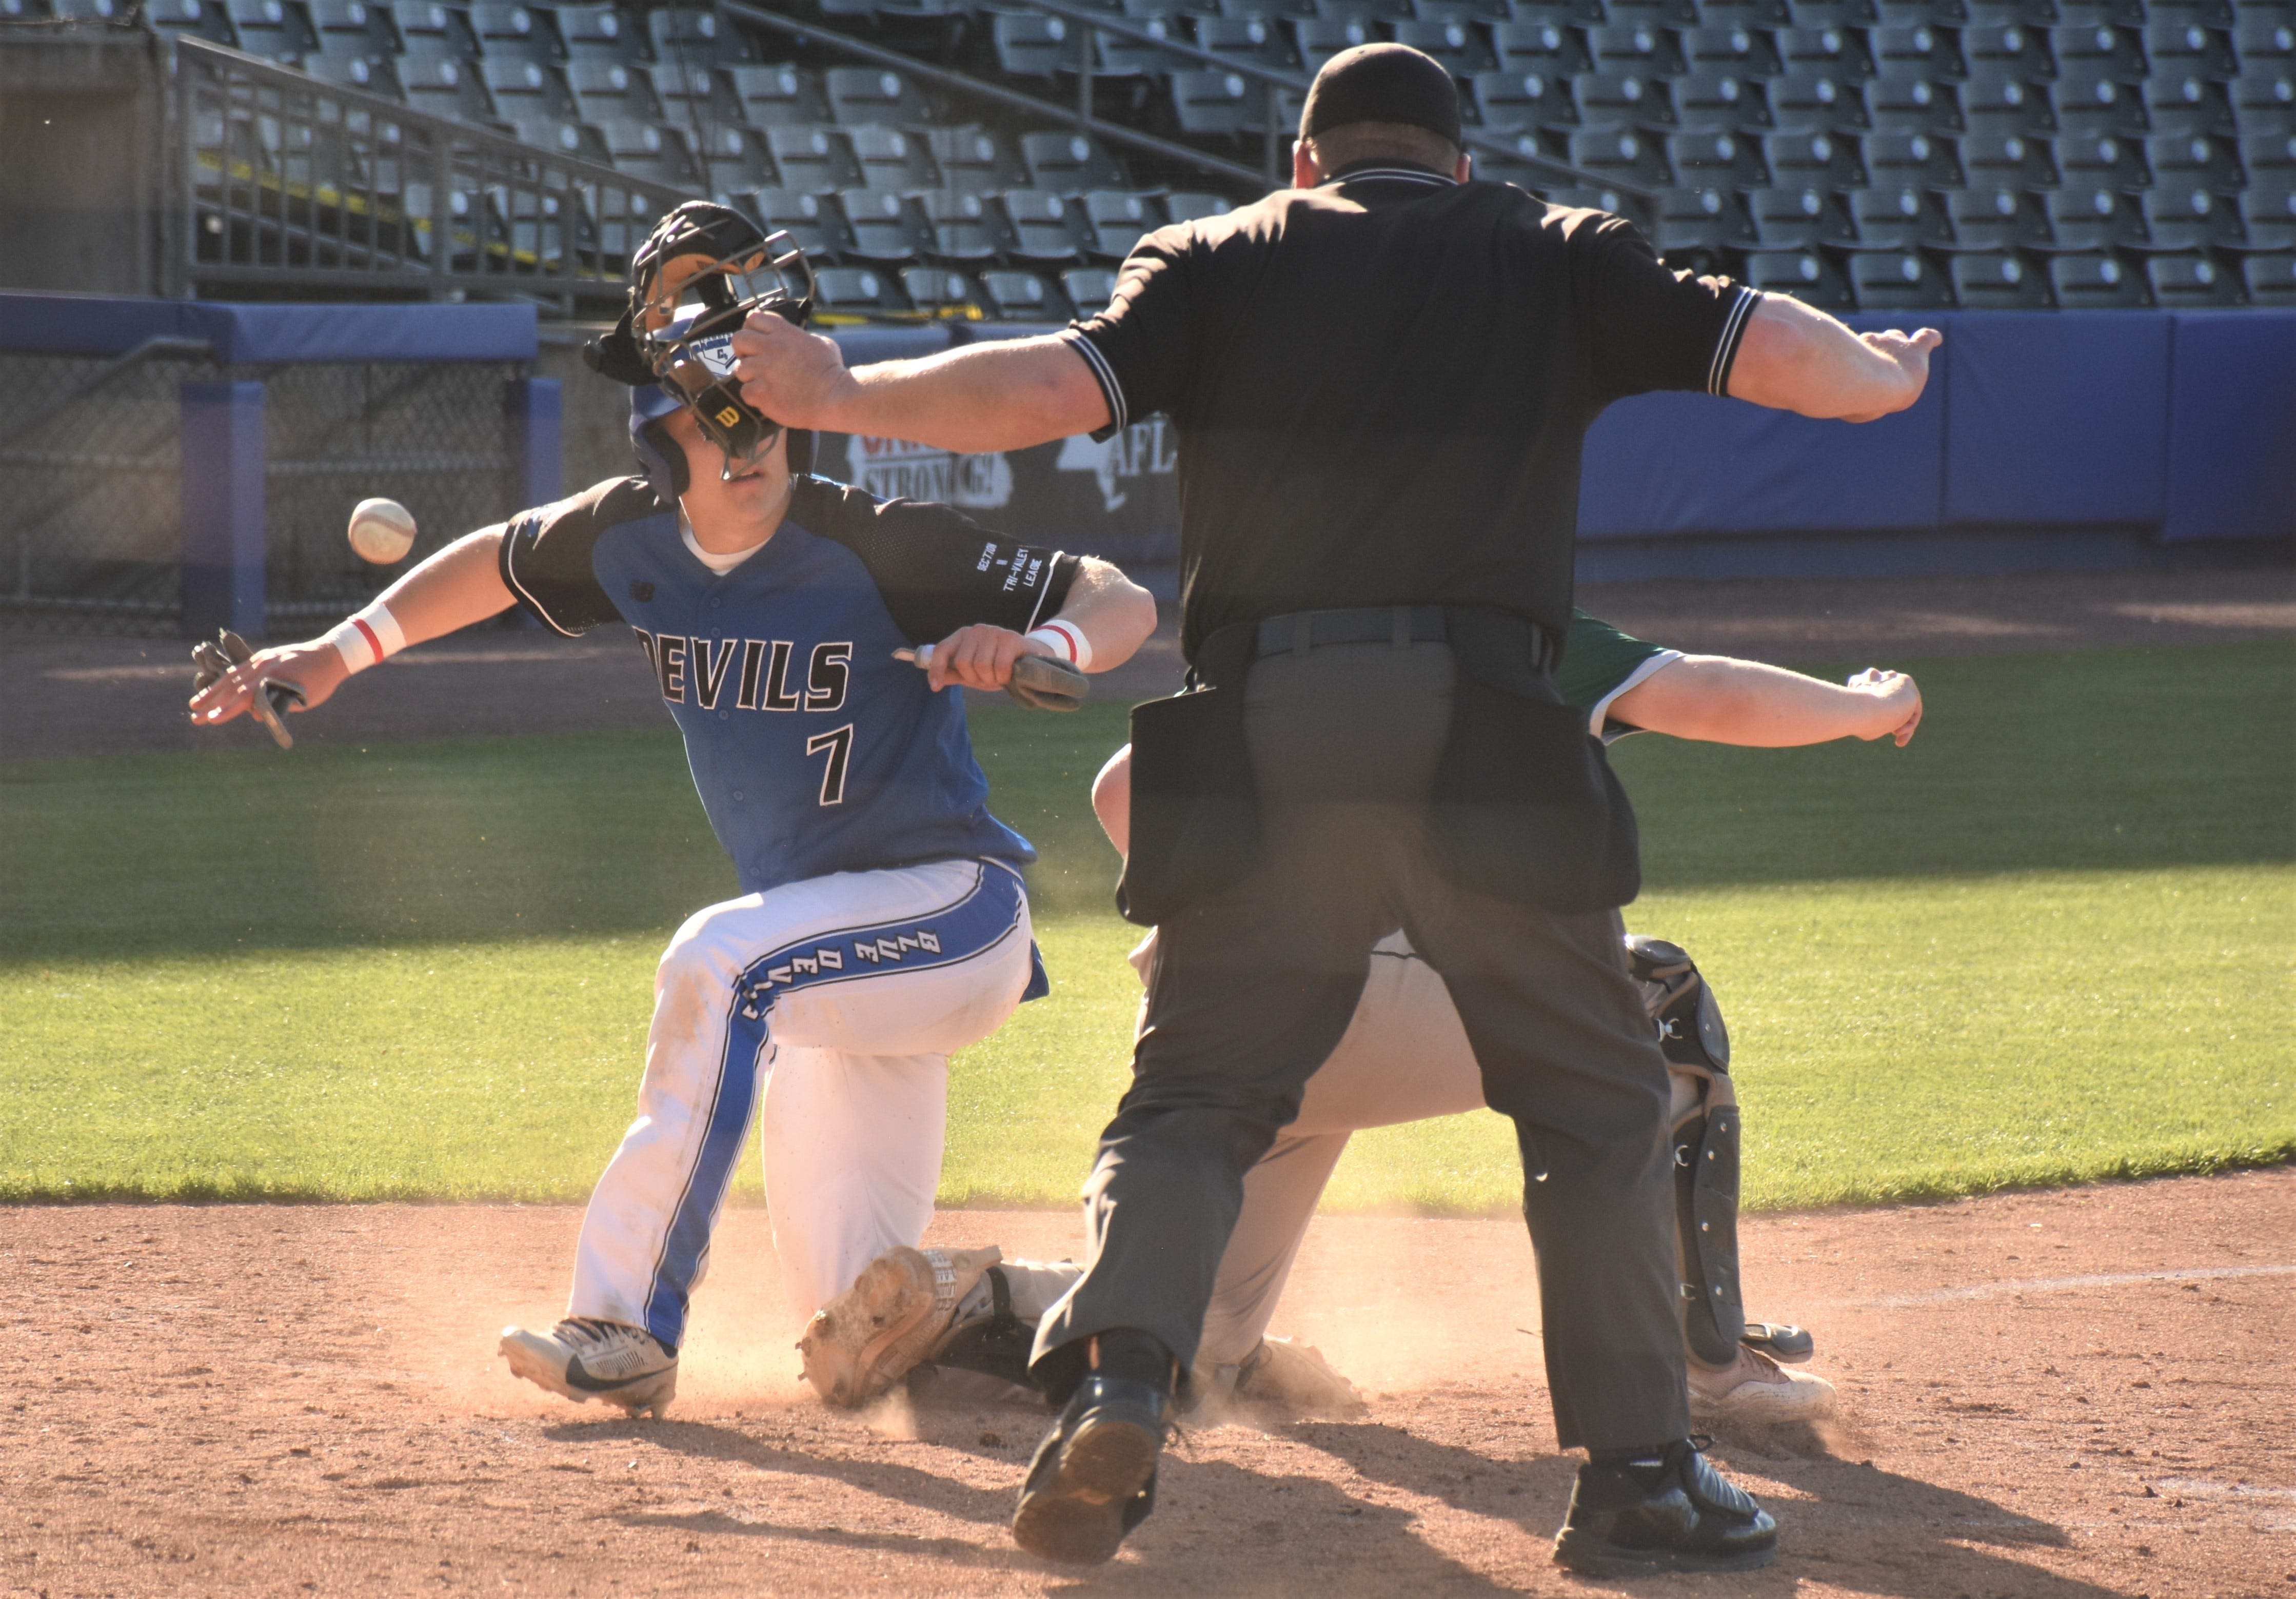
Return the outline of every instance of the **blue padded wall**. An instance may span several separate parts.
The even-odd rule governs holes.
[[[2164,504],[2170,317],[2117,311],[1997,312],[1958,317],[1943,351],[1948,384],[1944,519],[1948,524],[2103,524],[2158,521]]]
[[[2163,540],[2296,537],[2296,312],[2251,310],[2178,313],[2175,317],[2170,374]]]

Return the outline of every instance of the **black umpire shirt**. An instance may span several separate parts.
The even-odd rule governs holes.
[[[1384,163],[1357,168],[1314,190],[1284,190],[1222,216],[1166,227],[1145,237],[1127,258],[1109,308],[1065,333],[1102,384],[1115,430],[1161,410],[1178,426],[1184,651],[1226,625],[1300,611],[1408,603],[1497,605],[1562,635],[1569,626],[1583,433],[1607,402],[1653,389],[1722,392],[1757,293],[1734,283],[1668,271],[1632,225],[1609,213],[1552,206],[1514,187]]]

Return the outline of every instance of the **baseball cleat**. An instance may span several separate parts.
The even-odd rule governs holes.
[[[1623,1466],[1580,1465],[1564,1525],[1556,1537],[1554,1556],[1556,1564],[1587,1576],[1626,1577],[1659,1573],[1745,1570],[1767,1565],[1775,1555],[1776,1524],[1751,1497],[1718,1474],[1690,1440],[1681,1440],[1647,1461],[1633,1461]]]
[[[1122,1540],[1153,1509],[1158,1456],[1168,1426],[1169,1397],[1147,1383],[1095,1374],[1078,1389],[1034,1456],[1013,1521],[1013,1539],[1024,1551],[1046,1559],[1085,1565],[1105,1562],[1115,1554]]]
[[[1362,1414],[1365,1407],[1358,1390],[1314,1348],[1287,1338],[1266,1338],[1238,1368],[1232,1395],[1236,1403],[1279,1410],[1299,1418],[1341,1419]]]
[[[678,1356],[648,1332],[627,1324],[579,1316],[562,1320],[546,1335],[515,1326],[504,1328],[498,1348],[513,1374],[579,1404],[596,1398],[619,1406],[634,1416],[647,1413],[661,1417],[675,1394]]]
[[[1814,1338],[1807,1330],[1792,1324],[1749,1322],[1740,1339],[1741,1344],[1783,1364],[1794,1365],[1808,1362],[1814,1355]]]
[[[825,1402],[840,1406],[858,1406],[879,1396],[930,1355],[954,1322],[960,1301],[1002,1258],[996,1247],[969,1250],[918,1250],[898,1245],[866,1266],[852,1286],[816,1313],[798,1344],[806,1379]]]
[[[1733,1365],[1716,1372],[1692,1362],[1688,1367],[1688,1389],[1693,1416],[1701,1422],[1767,1424],[1817,1421],[1833,1412],[1834,1390],[1828,1381],[1801,1371],[1787,1369],[1766,1354],[1742,1346]]]

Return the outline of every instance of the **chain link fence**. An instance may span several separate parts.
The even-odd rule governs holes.
[[[148,358],[128,362],[0,355],[0,628],[48,632],[171,636],[181,632],[180,384],[198,380],[260,378],[266,385],[266,611],[273,625],[333,619],[358,608],[414,562],[467,532],[519,510],[519,469],[504,414],[505,383],[529,372],[525,363],[328,365],[224,370],[203,359]],[[368,565],[349,550],[345,531],[352,506],[374,495],[399,500],[414,513],[420,533],[410,560],[388,569]]]

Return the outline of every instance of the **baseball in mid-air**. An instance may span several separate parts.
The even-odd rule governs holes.
[[[347,535],[352,550],[365,562],[380,565],[394,564],[406,557],[416,537],[416,524],[410,512],[393,499],[375,497],[360,501],[351,512]]]

